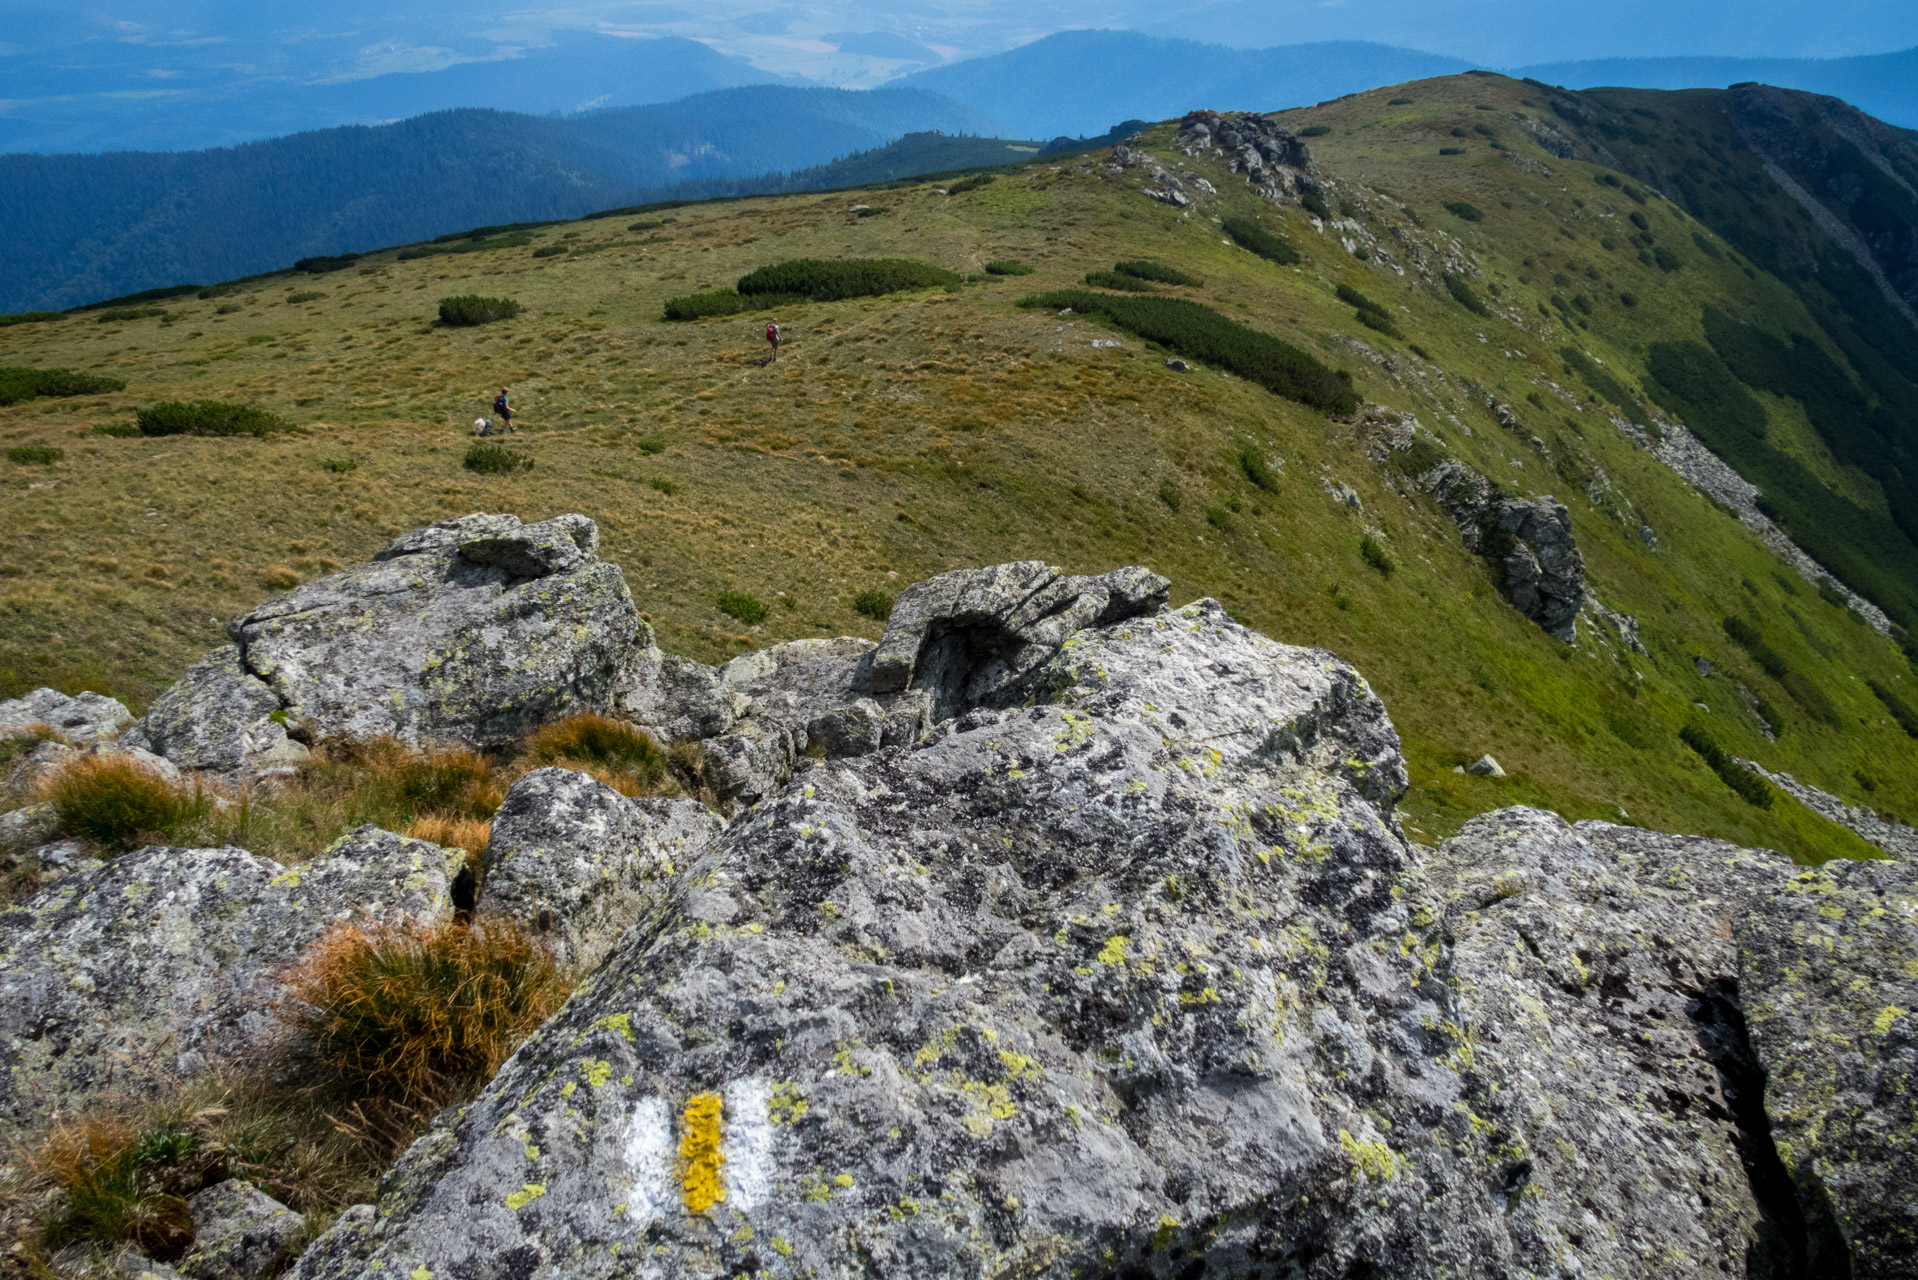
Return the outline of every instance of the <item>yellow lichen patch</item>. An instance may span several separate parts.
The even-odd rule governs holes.
[[[636,1043],[636,1036],[632,1029],[630,1014],[622,1012],[603,1017],[594,1024],[596,1028],[617,1031],[628,1043]]]
[[[769,1123],[775,1125],[795,1123],[804,1116],[809,1108],[807,1100],[799,1094],[793,1082],[780,1082],[774,1086],[767,1103]]]
[[[696,1214],[704,1214],[726,1196],[721,1168],[724,1158],[721,1148],[723,1101],[718,1093],[701,1093],[689,1099],[682,1114],[678,1173],[684,1201],[689,1211]]]
[[[1892,1025],[1897,1019],[1906,1015],[1908,1011],[1892,1006],[1887,1006],[1875,1017],[1872,1025],[1875,1032],[1881,1036],[1889,1034]]]
[[[1398,1171],[1399,1158],[1384,1141],[1366,1141],[1355,1138],[1348,1130],[1340,1129],[1338,1136],[1340,1145],[1356,1169],[1372,1179],[1380,1181],[1391,1181]]]
[[[1115,966],[1124,964],[1130,943],[1129,937],[1124,935],[1115,935],[1108,938],[1104,946],[1096,957],[1101,964]]]
[[[525,1184],[521,1190],[508,1195],[504,1203],[509,1210],[517,1211],[546,1194],[545,1184]]]
[[[589,1060],[581,1065],[589,1086],[596,1088],[604,1086],[611,1077],[612,1069],[610,1062],[603,1060]]]

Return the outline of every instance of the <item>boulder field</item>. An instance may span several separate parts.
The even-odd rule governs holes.
[[[1437,849],[1406,840],[1394,812],[1407,772],[1388,712],[1357,672],[1331,654],[1252,633],[1209,599],[1171,608],[1164,579],[1138,568],[1079,578],[1031,562],[946,574],[905,591],[881,641],[796,641],[711,668],[660,653],[586,520],[472,516],[398,539],[375,563],[311,583],[236,622],[215,676],[192,673],[127,735],[180,766],[238,777],[339,733],[493,745],[544,720],[590,707],[706,747],[725,817],[690,801],[630,800],[565,769],[527,773],[501,806],[475,908],[524,920],[591,972],[471,1104],[449,1110],[296,1264],[298,1280],[629,1276],[1512,1277],[1910,1275],[1918,1220],[1918,886],[1905,860],[1800,867],[1772,852],[1511,808],[1480,816]],[[0,1011],[13,1100],[87,1085],[82,1061],[112,1058],[177,976],[183,1008],[218,967],[222,1000],[153,1032],[188,1036],[201,1058],[241,1051],[269,976],[323,919],[443,910],[448,862],[365,831],[307,869],[308,906],[240,851],[143,850],[62,880],[0,919]],[[191,934],[216,884],[233,944]],[[159,950],[171,967],[124,979],[114,962]]]

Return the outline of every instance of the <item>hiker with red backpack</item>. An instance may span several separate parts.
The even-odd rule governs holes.
[[[781,336],[780,326],[775,322],[769,322],[765,332],[766,339],[771,347],[772,353],[767,362],[776,360]]]

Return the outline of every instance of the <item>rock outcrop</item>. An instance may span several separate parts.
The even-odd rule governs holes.
[[[21,1125],[110,1091],[133,1091],[256,1047],[271,1028],[267,1007],[278,994],[273,974],[338,924],[351,920],[444,919],[452,913],[448,882],[462,854],[363,826],[308,863],[290,868],[235,848],[189,849],[151,846],[70,876],[0,915],[0,1128]]]
[[[1844,1256],[1860,1275],[1895,1275],[1914,1218],[1911,1018],[1918,896],[1903,863],[1801,870],[1774,855],[1515,808],[1482,817],[1440,850],[1415,851],[1392,816],[1407,775],[1391,723],[1361,677],[1327,653],[1278,645],[1237,625],[1212,601],[1105,622],[1098,608],[1030,665],[1016,643],[967,648],[966,679],[941,675],[939,627],[977,613],[904,601],[887,638],[859,665],[867,689],[924,686],[945,713],[917,739],[816,763],[734,822],[707,853],[654,888],[651,910],[472,1106],[443,1116],[385,1180],[380,1205],[348,1213],[298,1263],[300,1280],[425,1271],[462,1276],[963,1275],[1778,1275]],[[962,601],[1026,571],[1004,565],[991,577],[917,593],[913,601]]]
[[[1231,172],[1243,175],[1249,184],[1270,198],[1293,196],[1320,189],[1311,172],[1312,160],[1308,147],[1294,134],[1263,115],[1237,113],[1225,115],[1210,110],[1190,112],[1182,118],[1175,145],[1189,157],[1215,152],[1223,156]]]
[[[1576,638],[1577,617],[1586,604],[1584,561],[1572,533],[1568,509],[1549,496],[1516,499],[1506,494],[1484,476],[1449,457],[1435,464],[1419,478],[1419,485],[1434,496],[1457,524],[1466,548],[1492,564],[1502,596],[1523,614],[1558,639],[1570,642]]]
[[[159,700],[128,738],[190,768],[231,774],[264,772],[298,762],[303,744],[336,737],[498,746],[567,713],[613,709],[623,685],[660,663],[649,629],[639,618],[617,567],[598,559],[596,525],[574,514],[530,525],[510,515],[471,515],[396,537],[372,562],[317,579],[262,604],[228,626],[236,646],[207,656]]]

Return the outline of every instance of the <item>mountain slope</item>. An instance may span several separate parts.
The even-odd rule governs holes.
[[[0,473],[0,694],[48,681],[146,698],[224,636],[219,624],[289,582],[367,557],[395,530],[474,510],[590,514],[665,647],[711,661],[783,638],[878,632],[859,599],[952,567],[1038,557],[1078,573],[1143,562],[1172,578],[1175,600],[1211,594],[1251,625],[1351,660],[1393,708],[1413,774],[1407,821],[1422,839],[1452,831],[1469,815],[1516,801],[1786,849],[1807,860],[1866,850],[1858,838],[1782,796],[1763,809],[1730,788],[1691,741],[1793,776],[1859,806],[1918,815],[1918,754],[1892,707],[1918,705],[1917,681],[1898,647],[1753,532],[1749,493],[1716,502],[1672,468],[1683,431],[1697,387],[1654,379],[1662,344],[1713,351],[1714,313],[1824,357],[1860,397],[1888,393],[1823,326],[1816,300],[1590,151],[1615,113],[1598,95],[1561,94],[1494,76],[1459,76],[1370,93],[1280,117],[1289,128],[1315,128],[1310,167],[1252,187],[1213,149],[1183,155],[1171,124],[1119,152],[1018,166],[974,187],[909,182],[875,193],[758,198],[539,230],[527,242],[451,256],[374,255],[332,275],[266,277],[144,317],[88,314],[0,328],[0,366],[62,367],[125,378],[125,391],[0,407],[0,444],[32,450]],[[1018,306],[1021,295],[1088,288],[1086,274],[1143,258],[1197,281],[1158,290],[1348,374],[1358,411],[1310,409],[1165,330],[1166,347],[1087,311],[1127,314],[1108,292],[1074,308]],[[663,303],[792,258],[916,257],[968,275],[965,284],[684,323],[663,321]],[[1461,523],[1443,476],[1489,478],[1515,510],[1570,531],[1593,599],[1567,643],[1518,611],[1502,525]],[[1712,385],[1755,409],[1766,443],[1860,511],[1889,511],[1886,485],[1820,434],[1822,399],[1745,385],[1730,371]],[[274,437],[123,439],[93,434],[159,399],[249,400],[287,415],[302,432]],[[534,466],[494,476],[462,468],[468,426],[506,384],[527,430],[503,443]],[[518,299],[520,317],[469,330],[433,324],[437,299],[467,292]],[[1237,246],[1240,218],[1289,244],[1299,261],[1283,266]],[[761,364],[767,318],[787,328],[778,362]],[[1034,268],[1016,281],[977,273],[1007,258]],[[1490,751],[1506,778],[1455,772]],[[1593,117],[1569,121],[1551,106],[1561,96]]]
[[[1577,89],[1602,86],[1619,86],[1653,89],[1722,88],[1747,81],[1837,97],[1882,120],[1908,128],[1918,127],[1918,48],[1889,53],[1828,59],[1677,57],[1662,58],[1622,58],[1552,63],[1521,68],[1511,73]]]
[[[761,86],[700,95],[662,106],[611,109],[565,120],[474,110],[435,113],[379,128],[347,127],[206,152],[0,157],[0,222],[9,227],[10,268],[0,286],[0,311],[59,307],[187,281],[226,279],[283,265],[291,260],[405,242],[480,224],[569,217],[634,201],[641,192],[680,181],[751,176],[820,164],[916,130],[984,131],[984,117],[930,94],[907,89],[863,92]]]
[[[1162,39],[1127,31],[1083,30],[1057,33],[1008,52],[915,73],[897,82],[941,94],[994,117],[1011,133],[1037,137],[1100,133],[1116,122],[1131,118],[1163,118],[1200,105],[1225,110],[1276,110],[1406,80],[1464,70],[1469,64],[1457,59],[1358,41],[1326,42],[1245,51],[1187,39]]]

